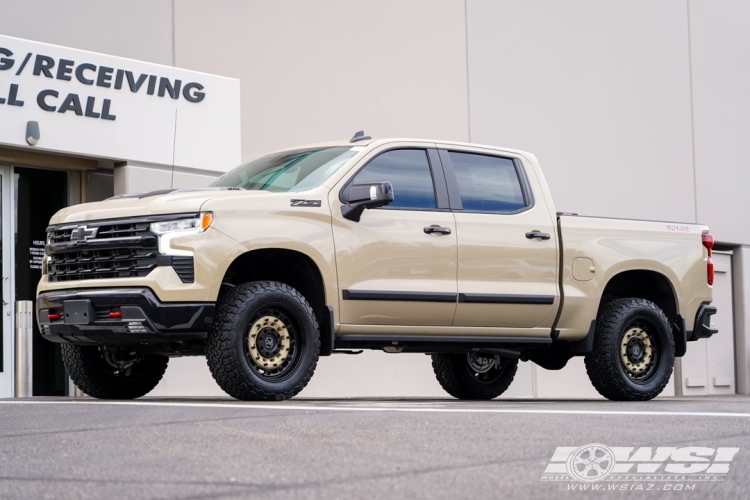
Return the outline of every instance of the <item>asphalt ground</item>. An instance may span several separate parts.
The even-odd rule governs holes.
[[[280,403],[248,403],[225,399],[143,399],[130,402],[107,402],[90,399],[40,398],[0,401],[0,498],[142,499],[285,498],[326,499],[423,498],[427,499],[624,498],[687,498],[738,499],[750,497],[750,396],[666,399],[642,403],[552,400],[499,400],[487,402],[467,402],[445,399],[355,399],[323,400],[297,399]],[[713,476],[721,480],[678,479],[608,482],[542,481],[542,476],[557,447],[575,447],[597,442],[612,447],[740,447],[725,477]]]

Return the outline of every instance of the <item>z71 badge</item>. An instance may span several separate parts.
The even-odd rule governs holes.
[[[321,207],[321,200],[315,200],[295,199],[291,199],[291,206],[314,207]]]

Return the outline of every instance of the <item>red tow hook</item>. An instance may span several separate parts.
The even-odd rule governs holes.
[[[121,318],[122,316],[122,315],[121,311],[113,311],[109,312],[109,317],[114,318]]]
[[[58,320],[62,318],[62,314],[60,313],[48,313],[48,319],[51,320]]]

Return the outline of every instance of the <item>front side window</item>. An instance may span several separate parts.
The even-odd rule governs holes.
[[[458,184],[463,210],[470,211],[505,213],[518,211],[526,206],[520,181],[513,161],[509,159],[470,153],[451,152],[449,153]]]
[[[357,183],[390,181],[393,187],[394,195],[394,201],[387,206],[391,208],[422,209],[436,209],[435,193],[430,167],[425,150],[413,149],[388,151],[376,157],[354,176],[350,184]]]
[[[294,192],[303,191],[315,188],[322,184],[345,163],[364,148],[358,147],[344,146],[285,151],[262,156],[238,167],[228,172],[214,182],[211,186],[216,187],[237,187],[249,190],[261,190],[275,192]]]

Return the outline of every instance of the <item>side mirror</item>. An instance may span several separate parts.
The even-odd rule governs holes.
[[[370,209],[384,206],[394,201],[394,194],[392,184],[386,180],[382,182],[372,182],[352,184],[348,189],[348,202],[341,207],[343,217],[354,222],[359,222],[364,209]]]

